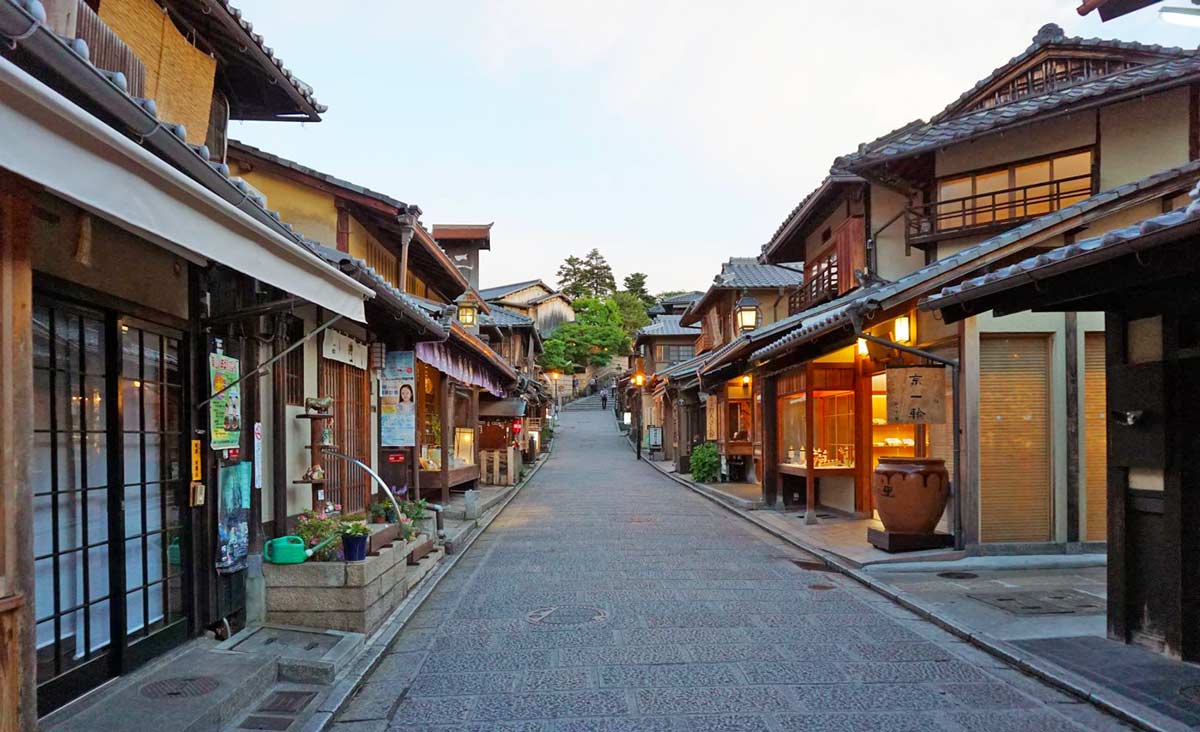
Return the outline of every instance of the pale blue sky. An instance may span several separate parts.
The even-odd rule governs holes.
[[[834,157],[918,117],[927,118],[1026,46],[1041,24],[1057,21],[1069,34],[1196,47],[1200,31],[1167,25],[1151,9],[1105,24],[1074,12],[1080,0],[976,0],[727,2],[529,0],[506,3],[291,0],[234,0],[270,45],[330,108],[321,124],[233,123],[232,135],[264,149],[421,206],[425,224],[495,222],[492,251],[480,265],[484,286],[538,277],[551,281],[563,256],[597,247],[607,256],[619,279],[633,270],[647,272],[651,290],[706,288],[727,256],[754,256],[795,204],[823,178]]]

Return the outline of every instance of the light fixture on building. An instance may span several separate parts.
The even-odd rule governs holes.
[[[735,305],[735,314],[739,331],[744,333],[756,329],[759,325],[761,315],[758,302],[755,298],[747,294],[743,294]]]
[[[910,320],[909,316],[898,316],[894,322],[894,340],[899,343],[909,343],[911,339]]]
[[[742,376],[742,383],[743,387],[749,387],[751,380],[751,376],[748,374]]]
[[[1192,27],[1200,27],[1200,7],[1163,7],[1158,10],[1161,19],[1166,22],[1177,25]],[[1193,6],[1198,4],[1193,0]]]
[[[465,296],[458,302],[457,315],[457,319],[461,325],[468,328],[475,327],[477,323],[479,308],[478,304],[469,296]]]
[[[863,338],[857,338],[857,352],[860,357],[869,357],[869,351],[867,341]]]
[[[644,372],[635,372],[632,377],[632,381],[635,386],[640,388],[644,386],[646,380]]]

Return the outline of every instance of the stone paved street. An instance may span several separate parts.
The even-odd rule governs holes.
[[[582,732],[794,730],[1043,732],[1128,729],[1114,719],[1023,675],[844,578],[792,564],[803,555],[636,461],[606,412],[565,412],[553,457],[440,584],[338,719],[335,730]]]

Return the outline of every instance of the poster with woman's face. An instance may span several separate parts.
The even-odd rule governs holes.
[[[385,447],[407,447],[416,445],[415,414],[415,359],[413,351],[390,351],[385,354],[384,366],[380,378],[381,445]]]

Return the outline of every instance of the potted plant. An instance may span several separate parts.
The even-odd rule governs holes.
[[[310,548],[316,547],[329,538],[337,534],[340,525],[340,521],[324,512],[316,512],[310,509],[303,512],[300,517],[295,534],[303,540],[305,547]],[[337,549],[335,544],[329,544],[315,552],[311,557],[311,561],[335,561],[337,557]]]
[[[341,531],[343,551],[345,561],[365,561],[367,553],[367,545],[371,530],[365,522],[348,522],[341,525]]]
[[[390,506],[384,502],[380,501],[370,505],[369,509],[369,513],[372,523],[380,524],[388,521],[388,514],[393,512]]]

